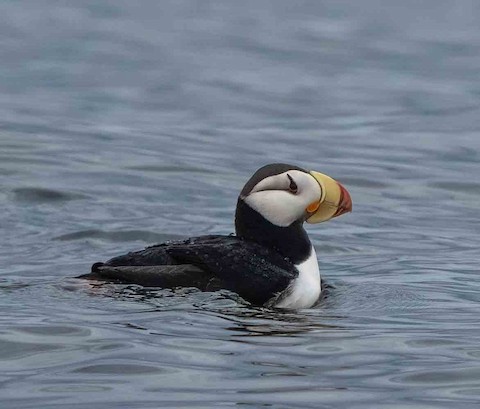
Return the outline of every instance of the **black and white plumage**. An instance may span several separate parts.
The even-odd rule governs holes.
[[[308,308],[315,304],[321,293],[320,275],[315,251],[303,226],[304,221],[318,223],[351,211],[352,205],[350,196],[344,187],[326,175],[285,164],[271,164],[260,168],[245,185],[239,196],[235,216],[235,236],[222,236],[216,235],[196,237],[181,241],[167,242],[113,258],[105,263],[95,263],[90,274],[82,277],[94,279],[108,279],[124,282],[165,288],[184,287],[195,287],[207,291],[227,289],[235,292],[253,304],[291,309]]]

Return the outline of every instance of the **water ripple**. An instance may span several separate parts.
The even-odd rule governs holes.
[[[2,409],[71,407],[81,409],[184,407],[209,408],[239,405],[249,408],[475,408],[479,401],[480,305],[478,206],[480,163],[479,9],[476,2],[393,2],[382,8],[373,0],[358,2],[252,2],[248,5],[224,2],[116,2],[103,0],[74,3],[20,0],[2,3],[0,86],[0,202],[2,210],[0,245],[0,397]],[[269,162],[287,162],[333,175],[351,191],[354,213],[308,229],[318,256],[326,293],[315,308],[301,311],[283,311],[254,307],[229,292],[203,293],[193,289],[147,289],[137,286],[85,282],[72,278],[88,271],[92,262],[162,241],[203,234],[233,232],[236,195],[255,169]]]

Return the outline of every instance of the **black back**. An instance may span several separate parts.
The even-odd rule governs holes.
[[[111,259],[105,263],[95,263],[92,268],[91,278],[106,278],[120,281],[160,287],[194,286],[207,291],[213,280],[216,287],[234,291],[251,303],[262,305],[285,289],[298,273],[292,263],[274,250],[253,242],[234,236],[215,236],[201,236],[182,241],[167,242]],[[181,276],[178,268],[165,268],[167,265],[181,267]],[[197,267],[192,269],[189,265]]]

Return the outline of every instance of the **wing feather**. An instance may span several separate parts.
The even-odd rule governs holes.
[[[263,304],[286,288],[298,273],[293,264],[277,252],[261,245],[235,236],[201,236],[182,241],[167,242],[114,258],[104,263],[95,263],[92,267],[92,273],[85,278],[104,278],[143,285],[168,288],[179,287],[196,287],[206,291],[211,288],[210,283],[215,282],[215,288],[223,288],[236,292],[246,300],[255,304]]]

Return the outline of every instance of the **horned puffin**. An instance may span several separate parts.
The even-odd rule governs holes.
[[[274,163],[259,168],[245,185],[238,198],[235,215],[235,235],[209,235],[195,237],[180,241],[170,241],[113,258],[104,263],[94,263],[90,273],[81,277],[91,279],[97,279],[167,288],[184,287],[196,287],[205,291],[225,289],[235,292],[252,304],[285,309],[300,309],[312,307],[318,300],[322,290],[318,263],[315,251],[304,228],[302,223],[319,223],[352,211],[351,196],[342,185],[327,175],[288,164]]]

